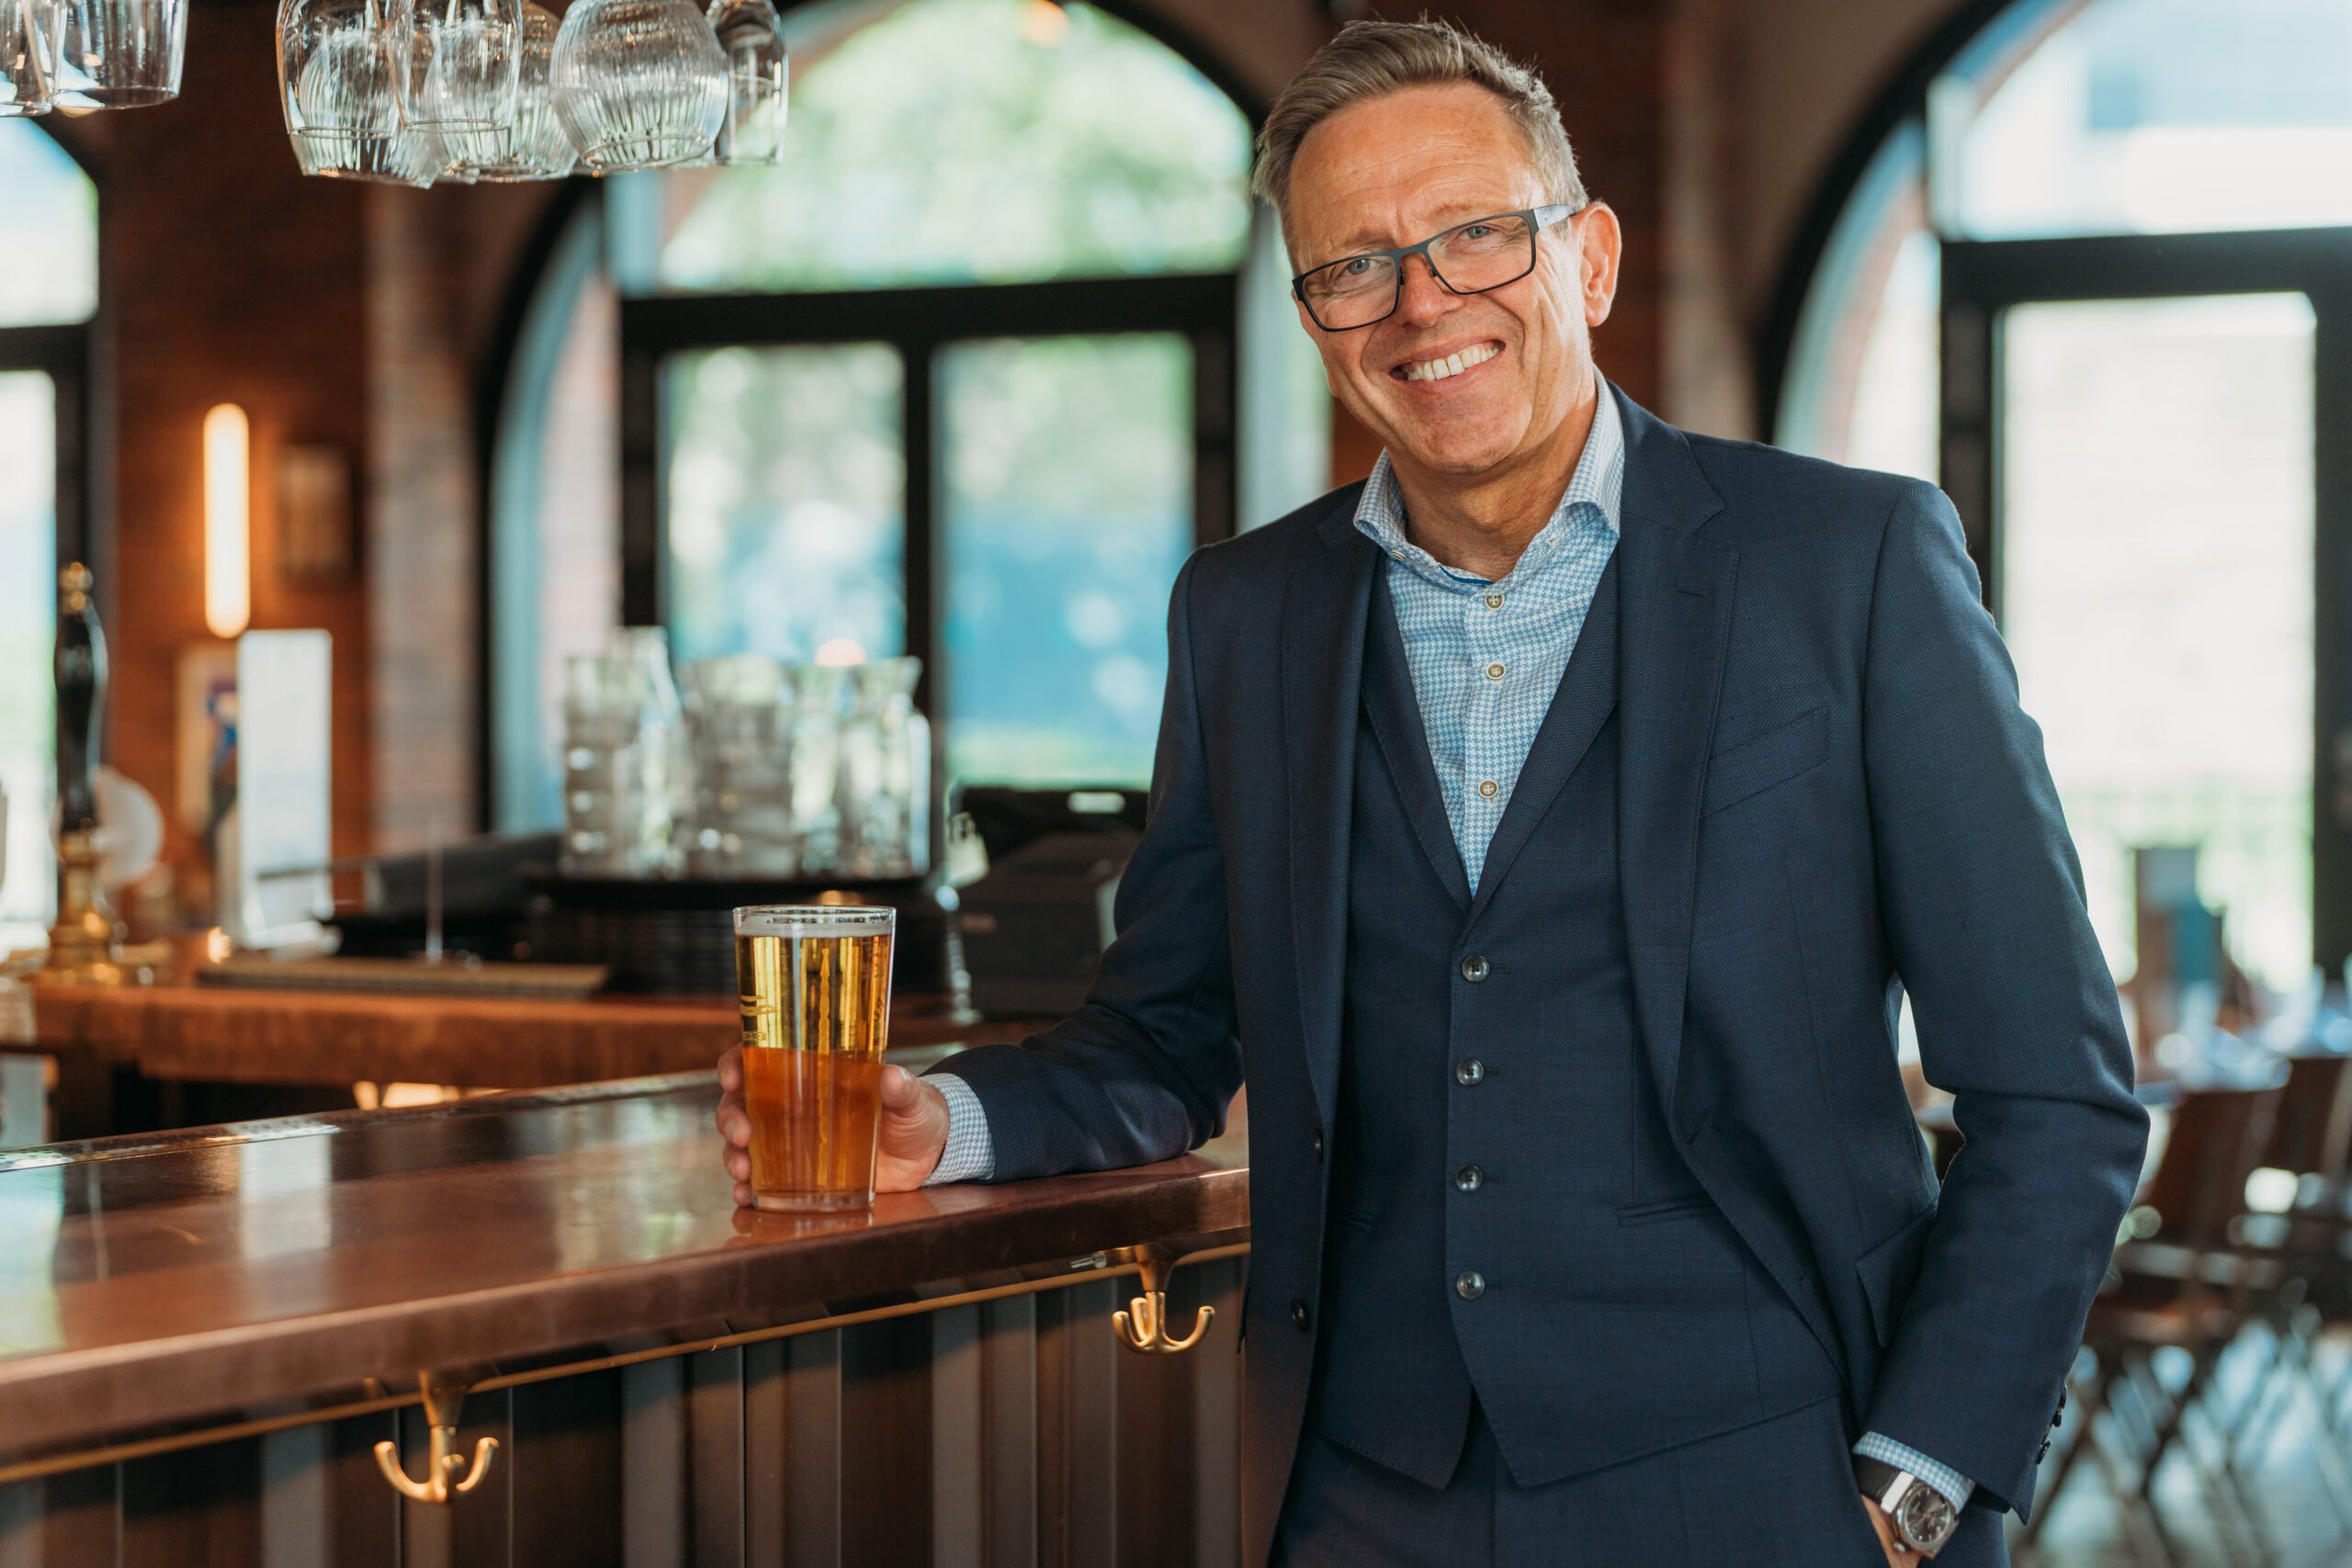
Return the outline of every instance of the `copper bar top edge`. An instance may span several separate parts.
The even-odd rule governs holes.
[[[593,1348],[692,1338],[1036,1276],[1091,1255],[1204,1236],[1239,1239],[1247,1226],[1247,1140],[1242,1120],[1193,1155],[1133,1170],[882,1196],[869,1214],[802,1218],[737,1211],[717,1156],[714,1080],[700,1072],[379,1111],[355,1111],[49,1146],[0,1157],[0,1460],[166,1425],[288,1406],[377,1381],[409,1387],[419,1369],[509,1363]]]

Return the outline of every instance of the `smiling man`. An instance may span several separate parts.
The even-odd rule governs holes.
[[[1354,23],[1282,96],[1262,131],[1259,186],[1283,215],[1300,310],[1337,396],[1386,447],[1370,479],[1191,560],[1176,585],[1151,822],[1119,890],[1119,936],[1081,1012],[1023,1044],[966,1053],[926,1079],[886,1074],[882,1184],[1028,1178],[1167,1158],[1213,1135],[1245,1076],[1250,1089],[1253,1250],[1242,1456],[1247,1561],[1298,1564],[1589,1564],[1595,1568],[2002,1563],[2001,1514],[2021,1510],[2145,1143],[2122,1028],[2042,754],[1945,499],[1930,486],[1675,431],[1606,385],[1591,349],[1618,286],[1619,223],[1584,191],[1551,96],[1533,73],[1445,26]],[[1939,1189],[1908,1111],[1893,1022],[1907,992],[1928,1078],[1953,1090],[1966,1146]],[[731,1053],[718,1121],[743,1202],[748,1133]]]

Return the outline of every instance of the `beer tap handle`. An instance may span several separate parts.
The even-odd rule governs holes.
[[[100,894],[96,784],[107,676],[106,649],[93,603],[91,573],[78,561],[62,570],[53,666],[57,702],[56,755],[60,818],[57,916],[42,966],[33,977],[42,987],[118,986],[147,976],[145,969],[126,968],[118,956],[121,931]]]
[[[62,570],[53,668],[57,697],[57,767],[62,833],[69,835],[96,827],[96,779],[107,680],[107,649],[95,607],[92,573],[77,561]]]

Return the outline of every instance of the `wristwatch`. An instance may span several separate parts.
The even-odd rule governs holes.
[[[1933,1557],[1950,1540],[1958,1525],[1958,1511],[1948,1497],[1912,1473],[1879,1461],[1858,1455],[1853,1458],[1854,1473],[1860,1491],[1884,1512],[1899,1541],[1908,1550]]]

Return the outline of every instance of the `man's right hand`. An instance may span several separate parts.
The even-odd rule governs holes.
[[[1929,1561],[1924,1554],[1911,1551],[1905,1548],[1895,1536],[1892,1523],[1879,1505],[1868,1496],[1862,1496],[1861,1502],[1868,1514],[1890,1568],[1923,1568]]]
[[[949,1120],[945,1099],[937,1089],[899,1066],[885,1066],[880,1079],[881,1122],[878,1133],[876,1179],[876,1191],[910,1190],[921,1187],[937,1166],[946,1145]],[[717,1072],[722,1094],[717,1111],[717,1125],[723,1142],[723,1165],[732,1179],[734,1202],[746,1208],[753,1204],[750,1147],[752,1128],[743,1091],[742,1047],[731,1046],[719,1060]]]

